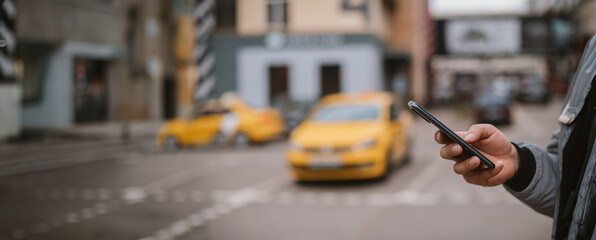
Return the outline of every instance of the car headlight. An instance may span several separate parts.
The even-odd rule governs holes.
[[[367,149],[372,147],[376,145],[376,141],[374,139],[370,139],[370,140],[363,141],[356,144],[352,145],[352,151],[358,151]]]
[[[290,141],[289,144],[291,150],[297,151],[301,151],[303,150],[302,146],[298,143],[294,141]]]

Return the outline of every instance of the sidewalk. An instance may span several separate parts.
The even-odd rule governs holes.
[[[162,122],[132,122],[128,123],[118,122],[99,124],[80,125],[64,129],[40,130],[25,130],[22,137],[0,143],[0,176],[10,175],[69,166],[96,161],[117,159],[129,153],[137,151],[151,151],[156,150],[155,143],[155,136]]]

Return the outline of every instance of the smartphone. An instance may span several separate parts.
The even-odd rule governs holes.
[[[446,135],[452,140],[461,146],[464,150],[463,156],[467,159],[472,156],[477,156],[481,161],[486,166],[491,169],[495,169],[495,164],[486,157],[481,153],[461,138],[423,108],[413,101],[409,101],[408,104],[409,108],[417,114],[428,122],[434,125],[442,132]]]

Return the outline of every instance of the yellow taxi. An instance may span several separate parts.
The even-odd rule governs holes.
[[[172,150],[186,146],[203,145],[215,143],[222,143],[233,144],[239,146],[245,146],[251,143],[258,143],[270,140],[284,133],[285,129],[285,124],[278,110],[272,109],[254,109],[236,97],[228,97],[220,99],[207,101],[201,108],[197,117],[191,120],[181,119],[175,119],[168,122],[159,129],[157,136],[157,145],[163,149]]]
[[[392,164],[405,163],[409,160],[410,138],[410,131],[413,121],[412,115],[406,111],[402,111],[402,105],[391,93],[362,93],[360,94],[339,94],[329,95],[321,99],[313,108],[307,117],[292,133],[289,140],[289,148],[286,153],[286,158],[289,166],[291,178],[297,181],[349,180],[358,179],[378,178],[386,176]]]

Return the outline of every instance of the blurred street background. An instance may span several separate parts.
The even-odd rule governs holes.
[[[596,33],[596,0],[129,0],[0,0],[0,225],[0,239],[134,239],[141,240],[182,239],[549,239],[552,219],[535,212],[508,194],[502,186],[487,188],[470,185],[452,171],[452,163],[439,158],[439,145],[433,141],[434,127],[411,113],[403,103],[413,99],[454,130],[464,130],[474,123],[493,123],[515,142],[528,141],[545,147],[558,125],[557,118],[587,41]],[[356,136],[355,127],[336,122],[351,122],[357,110],[333,116],[325,129],[315,130],[320,112],[337,106],[339,99],[361,99],[363,105],[374,92],[387,92],[397,100],[375,106],[362,139],[350,143],[329,141],[331,135]],[[341,181],[306,181],[297,174],[301,170],[329,180],[341,175]],[[379,166],[384,175],[358,181],[371,166]],[[355,174],[336,174],[348,168],[362,168]],[[404,160],[398,164],[389,164],[392,154]],[[359,154],[376,157],[354,160]]]

